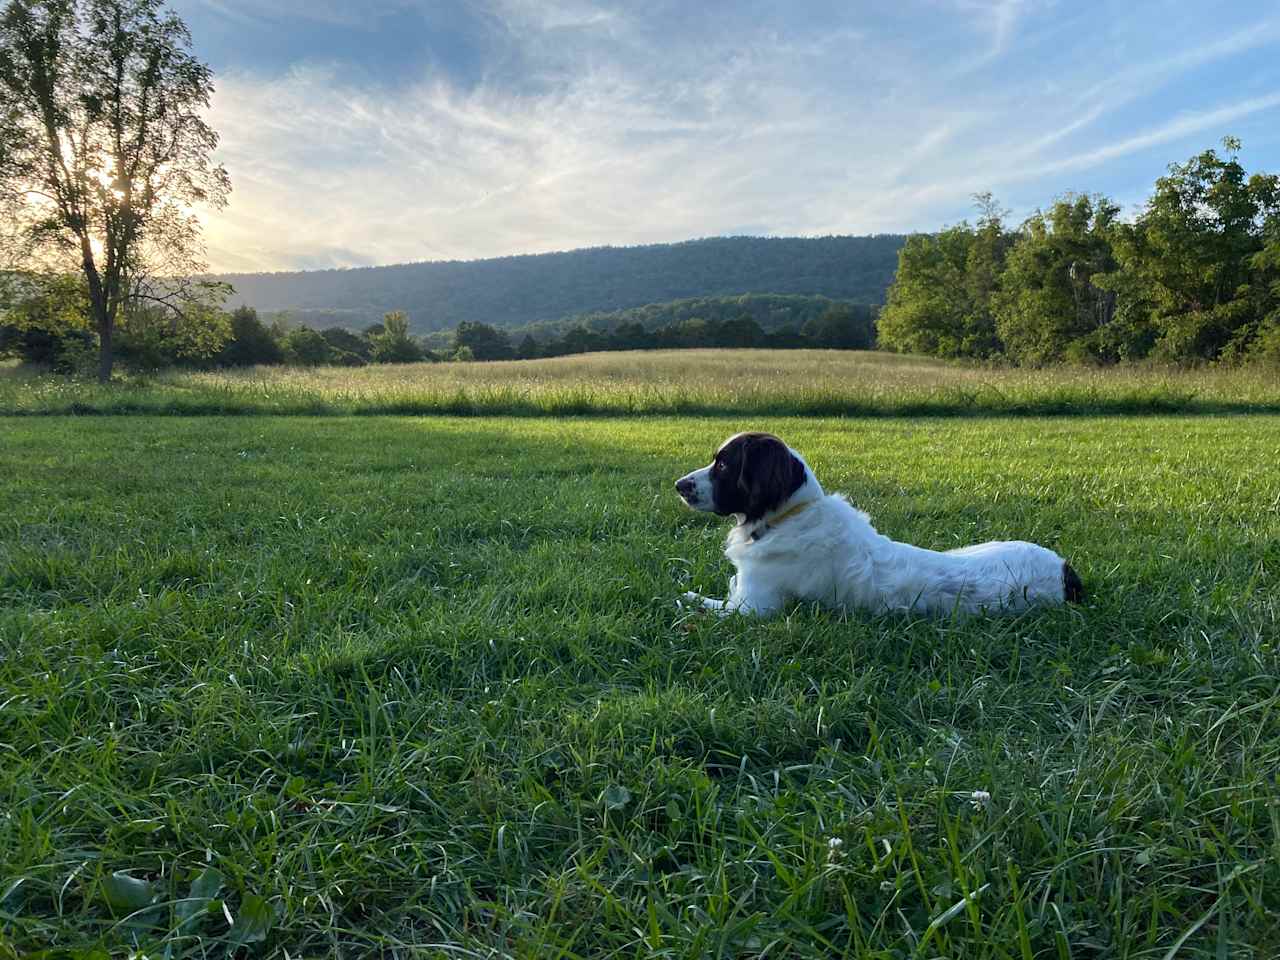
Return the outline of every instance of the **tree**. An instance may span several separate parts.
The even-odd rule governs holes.
[[[304,366],[316,366],[332,364],[335,360],[334,350],[321,334],[307,327],[298,327],[287,334],[282,345],[287,363]]]
[[[16,356],[24,362],[46,366],[59,372],[79,372],[87,349],[91,349],[92,336],[86,328],[86,303],[83,278],[73,274],[38,274],[15,272],[0,272],[0,356]]]
[[[1231,347],[1231,359],[1242,358],[1261,359],[1280,364],[1280,215],[1273,215],[1268,218],[1264,228],[1264,248],[1251,258],[1251,265],[1256,274],[1250,290],[1258,304],[1256,320],[1240,331]]]
[[[506,333],[484,323],[463,321],[455,330],[454,341],[455,353],[466,347],[474,360],[481,361],[511,359],[513,351]]]
[[[792,326],[787,325],[775,330],[768,335],[767,345],[773,349],[793,349],[809,347],[813,345],[811,341]]]
[[[1093,279],[1116,268],[1110,237],[1121,209],[1103,196],[1069,195],[1056,201],[1047,213],[1037,211],[1024,224],[1007,259],[993,303],[997,332],[1008,356],[1019,363],[1046,364],[1069,358],[1119,359],[1103,331],[1109,330],[1115,319],[1116,293],[1096,287]]]
[[[226,366],[274,365],[284,362],[284,354],[279,342],[270,329],[260,320],[256,310],[246,305],[233,311],[230,318],[231,335],[217,359],[217,363]]]
[[[864,350],[873,349],[875,341],[875,331],[871,308],[838,302],[828,307],[822,314],[806,323],[802,329],[803,334],[813,341],[812,345],[837,349]]]
[[[921,234],[910,237],[899,254],[899,268],[879,318],[878,331],[880,345],[891,350],[945,357],[963,356],[969,352],[968,304],[965,289],[965,268],[972,243],[972,231],[966,224],[946,229],[935,235]]]
[[[522,340],[517,350],[516,355],[516,359],[533,359],[540,356],[540,349],[538,344],[531,334],[526,334]]]
[[[1241,353],[1266,313],[1271,299],[1271,285],[1265,273],[1267,236],[1280,216],[1280,176],[1259,173],[1249,177],[1237,158],[1240,141],[1227,137],[1223,142],[1225,157],[1210,149],[1181,164],[1171,164],[1168,175],[1157,180],[1155,192],[1136,221],[1116,230],[1115,250],[1121,274],[1111,282],[1147,306],[1150,323],[1157,336],[1156,351],[1173,360],[1215,359],[1228,349]]]
[[[211,70],[191,53],[189,32],[180,18],[165,9],[162,0],[10,0],[0,17],[0,214],[13,224],[4,239],[32,273],[65,272],[72,266],[84,275],[90,322],[99,339],[99,379],[109,380],[114,360],[113,341],[118,321],[144,306],[169,313],[177,323],[207,324],[227,291],[224,285],[177,279],[201,274],[199,206],[216,209],[225,205],[231,182],[224,168],[210,160],[219,137],[202,118],[213,91]]]
[[[39,329],[53,334],[86,326],[86,299],[83,278],[72,273],[48,274],[9,272],[0,274],[0,322],[19,330]]]
[[[1002,351],[992,307],[1013,237],[1004,227],[1005,214],[988,192],[973,197],[981,215],[976,228],[965,222],[934,235],[911,236],[899,253],[899,268],[877,322],[879,344],[887,349],[945,357],[991,357]]]
[[[973,196],[980,215],[976,228],[965,222],[934,235],[911,236],[899,252],[899,267],[877,325],[879,343],[887,349],[945,357],[991,357],[1002,350],[993,313],[993,302],[1013,239],[1003,224],[1005,213],[988,192]]]
[[[382,325],[382,333],[369,336],[373,344],[371,360],[376,363],[414,363],[427,359],[427,355],[419,343],[409,333],[407,316],[403,312],[395,311],[385,315]]]
[[[561,339],[561,352],[568,354],[579,354],[602,351],[608,347],[608,340],[601,334],[581,326],[577,326],[566,331]],[[477,355],[477,359],[489,359],[484,357]]]
[[[965,269],[965,291],[967,295],[966,332],[963,351],[966,356],[989,357],[1001,351],[1001,345],[997,333],[992,301],[999,285],[1007,256],[1015,238],[1003,225],[1008,212],[1000,207],[990,192],[975,194],[973,200],[980,214],[966,258]]]
[[[654,344],[654,337],[640,322],[622,322],[614,329],[610,339],[612,349],[621,350],[638,350],[652,348]]]
[[[365,364],[372,359],[373,345],[367,338],[353,333],[342,327],[334,327],[325,328],[320,333],[333,349],[340,362],[344,365],[356,366]]]
[[[719,334],[720,344],[725,347],[735,347],[744,348],[759,347],[765,343],[766,337],[764,331],[756,320],[745,313],[735,318],[724,321],[720,324]]]
[[[41,365],[62,373],[80,373],[87,352],[93,349],[92,336],[85,327],[83,280],[75,275],[0,274],[0,357],[13,356],[27,363]]]
[[[133,369],[156,370],[183,363],[201,365],[217,356],[231,332],[230,316],[219,309],[209,309],[199,322],[179,323],[175,315],[157,306],[137,305],[130,309],[127,322],[118,329],[114,350],[118,361]]]

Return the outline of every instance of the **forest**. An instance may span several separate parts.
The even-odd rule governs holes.
[[[567,252],[470,261],[435,262],[316,272],[230,275],[214,278],[235,288],[228,307],[251,306],[264,315],[285,311],[296,321],[317,329],[337,325],[356,330],[379,321],[389,311],[404,311],[415,334],[451,329],[468,320],[508,328],[695,297],[715,297],[753,293],[813,295],[869,304],[881,303],[893,277],[904,235],[803,238],[725,237],[632,247],[598,247]]]

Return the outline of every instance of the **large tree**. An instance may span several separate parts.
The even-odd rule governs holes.
[[[1121,209],[1104,196],[1068,195],[1056,200],[1047,212],[1037,211],[1024,223],[1008,258],[992,303],[998,332],[1008,357],[1022,364],[1043,364],[1090,357],[1117,359],[1105,335],[1115,320],[1116,293],[1096,287],[1094,277],[1116,269],[1109,238]]]
[[[989,192],[973,196],[980,215],[976,227],[964,222],[933,235],[912,235],[899,252],[899,267],[877,325],[879,344],[886,349],[945,357],[991,357],[1001,352],[993,312],[993,300],[1013,237],[1004,226],[1005,213]]]
[[[213,91],[211,71],[191,53],[190,35],[184,23],[159,0],[9,0],[0,17],[0,215],[11,225],[0,240],[8,247],[6,260],[32,277],[82,272],[90,320],[99,340],[99,379],[110,379],[116,325],[132,311],[165,312],[173,323],[200,323],[221,300],[225,288],[190,279],[203,271],[198,207],[221,208],[231,188],[226,170],[211,159],[219,137],[203,118]]]
[[[479,361],[511,359],[513,353],[507,333],[484,323],[464,321],[457,326],[454,335],[454,345],[455,351],[467,350],[475,360]]]
[[[1172,164],[1134,223],[1118,225],[1113,246],[1121,268],[1112,282],[1122,291],[1129,291],[1148,308],[1150,323],[1158,335],[1156,352],[1173,360],[1198,360],[1245,354],[1265,317],[1276,307],[1272,285],[1275,277],[1265,250],[1280,234],[1280,175],[1262,173],[1249,175],[1237,158],[1239,140],[1224,138],[1224,156],[1211,148],[1180,164]]]
[[[426,353],[416,338],[411,335],[407,315],[400,311],[393,311],[384,315],[381,332],[369,336],[372,343],[372,360],[376,363],[411,363],[420,362],[428,358]]]

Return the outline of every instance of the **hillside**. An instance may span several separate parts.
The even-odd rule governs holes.
[[[236,290],[231,306],[250,305],[263,312],[289,311],[294,319],[318,328],[336,325],[357,329],[377,321],[389,310],[405,310],[417,334],[451,328],[466,320],[510,328],[585,314],[615,311],[678,299],[761,293],[817,295],[869,304],[881,303],[897,266],[897,253],[906,238],[895,235],[861,237],[785,238],[732,237],[625,248],[609,247],[473,261],[430,262],[392,266],[310,272],[225,275]]]

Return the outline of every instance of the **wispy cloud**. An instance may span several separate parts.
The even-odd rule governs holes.
[[[193,0],[197,5],[206,7],[218,14],[231,17],[242,22],[299,22],[304,21],[343,26],[361,26],[380,15],[406,8],[412,0],[369,0],[356,4],[333,0],[236,0]]]
[[[758,0],[724,9],[626,5],[598,0],[494,0],[489,6],[468,5],[495,61],[466,83],[436,63],[389,88],[316,53],[290,69],[249,63],[221,73],[213,117],[236,188],[231,209],[208,223],[211,260],[216,269],[308,268],[544,251],[584,245],[652,242],[734,232],[792,234],[930,229],[964,215],[973,191],[992,188],[1021,209],[1068,189],[1110,190],[1115,167],[1149,155],[1147,183],[1170,161],[1236,130],[1234,124],[1280,115],[1280,74],[1266,65],[1280,42],[1280,18],[1243,10],[1232,24],[1207,15],[1192,35],[1131,36],[1109,47],[1043,0],[910,0],[899,14],[815,2],[813,22]],[[325,18],[422,9],[423,0],[378,0],[365,7],[280,0],[254,8],[245,0],[190,0],[233,6],[247,16],[292,14]],[[1249,82],[1211,83],[1226,62]]]
[[[1126,156],[1155,146],[1173,142],[1193,134],[1226,129],[1226,125],[1255,114],[1280,108],[1280,92],[1222,106],[1211,110],[1185,114],[1177,117],[1169,122],[1114,143],[1041,165],[1027,174],[1036,177],[1067,171],[1091,169],[1114,159]]]
[[[994,0],[986,3],[968,3],[964,5],[972,8],[976,7],[981,17],[988,22],[990,45],[985,58],[992,59],[1001,55],[1009,48],[1018,21],[1026,6],[1026,0]]]

